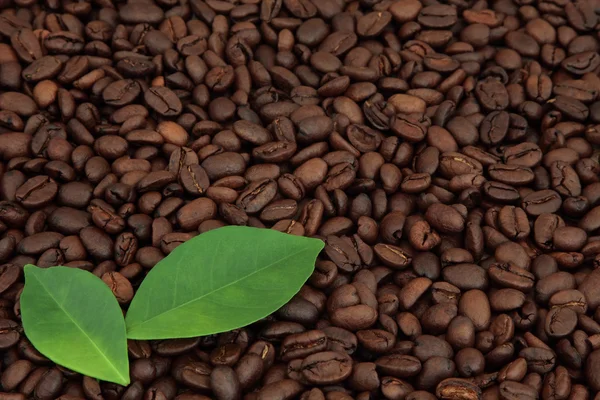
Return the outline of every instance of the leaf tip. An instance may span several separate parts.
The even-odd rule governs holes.
[[[122,386],[128,386],[131,382],[130,378],[128,374],[124,374],[126,375],[120,375],[119,379],[114,382]]]

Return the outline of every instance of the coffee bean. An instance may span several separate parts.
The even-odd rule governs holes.
[[[251,183],[245,191],[240,194],[235,204],[248,213],[256,213],[266,206],[274,197],[276,195],[277,185],[275,181],[268,179]]]
[[[314,354],[304,359],[301,365],[302,374],[307,381],[316,384],[333,384],[344,380],[351,374],[352,368],[351,359],[346,355],[340,353],[329,351]]]
[[[240,398],[240,385],[237,376],[232,368],[224,366],[217,366],[212,370],[210,378],[211,386],[212,387],[216,397],[220,400],[233,399]]]
[[[509,124],[509,113],[502,111],[497,111],[489,114],[486,117],[482,122],[480,126],[480,130],[481,140],[489,146],[498,144],[504,139],[508,132]]]
[[[493,164],[488,167],[488,172],[493,179],[499,182],[509,185],[526,185],[534,181],[535,175],[533,171],[529,168],[517,165],[501,164]]]
[[[11,287],[19,278],[21,273],[20,268],[13,264],[4,264],[0,266],[0,293],[5,291]]]
[[[58,247],[59,242],[64,237],[60,233],[54,232],[41,232],[26,237],[21,240],[17,246],[17,252],[21,254],[30,255],[38,255],[51,248]]]
[[[512,381],[505,381],[500,384],[499,388],[499,392],[502,398],[515,398],[534,399],[538,397],[537,393],[534,388],[530,386],[516,382]]]
[[[535,278],[530,272],[509,262],[510,263],[496,263],[491,265],[488,270],[490,278],[500,285],[520,290],[527,291],[533,287]]]
[[[79,234],[82,242],[89,254],[93,257],[99,260],[107,260],[111,258],[113,250],[113,240],[108,235],[98,228],[90,226],[82,229]]]
[[[531,372],[544,373],[549,372],[554,366],[556,361],[556,357],[553,351],[543,348],[527,347],[529,348],[522,349],[518,356],[525,358],[529,370],[533,371]]]
[[[210,185],[210,181],[206,170],[197,164],[191,164],[181,168],[179,178],[184,189],[188,193],[192,195],[199,196],[205,193],[208,189]]]
[[[383,263],[393,268],[401,269],[409,266],[412,261],[412,257],[399,247],[391,245],[385,244],[378,244],[374,246],[374,251],[375,253]]]
[[[540,190],[542,191],[533,192],[525,197],[524,197],[522,202],[523,208],[527,213],[533,216],[536,216],[546,212],[553,213],[560,207],[560,196],[555,191],[549,190]]]
[[[429,28],[446,28],[452,26],[456,21],[456,11],[452,7],[443,5],[439,5],[435,6],[430,6],[423,8],[420,12],[418,17],[418,21],[425,26]]]
[[[271,140],[271,136],[269,132],[264,128],[258,125],[245,121],[241,120],[236,122],[233,127],[235,133],[239,136],[244,140],[248,141],[253,144],[259,146],[267,143]]]
[[[166,116],[175,116],[181,114],[182,104],[173,91],[165,87],[154,87],[146,91],[144,95],[145,100],[149,107],[161,115]]]
[[[436,388],[436,397],[443,399],[452,399],[456,398],[456,394],[460,393],[461,398],[468,399],[477,399],[481,394],[481,389],[476,385],[466,379],[454,378],[448,378],[439,383]]]
[[[303,389],[303,385],[297,381],[290,379],[283,379],[278,381],[267,384],[258,392],[257,396],[257,400],[280,399],[284,400],[299,395]]]
[[[19,340],[21,335],[20,334],[21,331],[19,325],[15,322],[11,320],[7,319],[2,319],[0,322],[0,349],[7,349],[16,344]]]
[[[44,372],[41,376],[34,390],[34,394],[37,398],[44,399],[50,399],[54,397],[61,390],[63,383],[63,375],[58,369],[52,368]]]
[[[281,356],[284,361],[288,361],[297,358],[302,358],[311,354],[317,353],[326,349],[327,345],[327,337],[322,331],[310,331],[289,336],[282,342]]]
[[[216,205],[212,200],[205,198],[200,198],[190,202],[178,210],[176,215],[177,221],[181,228],[187,231],[194,230],[203,222],[212,218],[216,215]]]
[[[476,94],[483,107],[490,111],[499,110],[504,110],[508,105],[508,95],[504,86],[501,82],[493,78],[487,78],[486,80],[478,82],[476,88]]]
[[[369,330],[363,330],[356,333],[359,343],[366,349],[372,352],[377,353],[384,353],[388,351],[393,347],[396,341],[395,336],[391,333],[384,330],[376,329],[371,329]]]
[[[109,287],[119,302],[120,303],[128,303],[133,297],[133,288],[128,280],[124,276],[117,272],[110,272],[102,275],[102,279]]]
[[[58,186],[54,180],[46,176],[39,176],[30,179],[18,188],[15,194],[17,201],[27,208],[39,208],[49,204],[55,197],[58,191]]]
[[[33,369],[34,367],[33,363],[28,360],[17,360],[8,367],[3,373],[0,379],[0,381],[4,390],[12,390],[16,388],[27,376]]]
[[[457,210],[451,207],[438,203],[430,205],[425,215],[426,220],[431,224],[431,226],[443,233],[458,233],[464,230],[464,219]]]

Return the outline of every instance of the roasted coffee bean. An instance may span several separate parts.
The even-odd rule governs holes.
[[[515,265],[509,262],[505,263],[495,263],[489,266],[488,271],[490,278],[498,284],[502,286],[524,291],[525,292],[530,290],[534,286],[535,280],[535,276],[526,270]]]
[[[40,208],[49,204],[55,197],[58,191],[58,186],[54,180],[46,176],[38,176],[27,181],[16,190],[15,195],[17,201],[27,208]]]
[[[380,243],[374,246],[374,251],[378,258],[385,264],[393,268],[401,269],[406,267],[410,265],[412,261],[411,255],[407,253],[399,247],[393,245],[383,244]]]
[[[248,213],[254,213],[258,212],[268,204],[276,195],[277,185],[274,180],[268,179],[263,180],[251,183],[245,191],[240,194],[235,204]]]
[[[235,399],[240,397],[240,392],[241,390],[239,381],[235,372],[232,368],[225,366],[217,366],[212,370],[210,378],[211,386],[215,395],[219,399]]]
[[[343,381],[351,374],[352,370],[351,360],[349,356],[341,353],[330,351],[316,353],[309,356],[303,360],[300,369],[303,376],[307,381],[316,384],[334,384]]]
[[[59,370],[55,368],[51,368],[44,372],[41,376],[34,390],[34,396],[41,399],[50,399],[57,395],[60,391],[62,387],[63,383],[63,375]]]
[[[0,322],[0,349],[4,350],[9,348],[14,345],[18,342],[21,336],[21,330],[18,324],[12,320],[6,319],[2,319]]]
[[[27,376],[33,370],[34,366],[32,362],[28,360],[18,360],[13,363],[4,371],[0,380],[2,384],[4,390],[12,390],[16,388]]]
[[[181,168],[179,178],[181,184],[186,192],[192,195],[199,196],[205,193],[210,185],[209,177],[203,167],[197,164],[191,164]]]
[[[552,213],[558,210],[561,204],[560,195],[556,192],[552,190],[542,190],[530,193],[522,199],[522,205],[524,210],[531,216],[537,216],[543,213]]]
[[[534,372],[542,374],[548,372],[554,368],[556,360],[556,355],[552,350],[545,348],[541,348],[529,347],[522,350],[519,354],[519,356],[524,358],[527,362],[528,370]]]
[[[133,288],[130,282],[123,275],[118,272],[109,272],[102,275],[102,279],[109,287],[119,302],[120,303],[126,303],[130,302],[133,297]]]
[[[523,399],[533,399],[538,398],[538,394],[535,389],[528,385],[513,381],[508,380],[501,383],[498,390],[501,398],[508,399],[522,398]]]
[[[458,397],[465,399],[476,399],[481,397],[481,390],[479,386],[465,379],[455,378],[448,378],[439,383],[436,388],[436,397],[443,399],[454,399]]]
[[[431,226],[443,233],[458,233],[464,231],[464,217],[455,209],[449,206],[439,203],[435,203],[428,207],[425,217]]]
[[[163,116],[176,116],[180,114],[182,109],[181,102],[174,92],[165,87],[153,87],[145,91],[144,98],[149,107],[158,113]]]
[[[325,350],[327,347],[327,336],[322,331],[309,331],[302,333],[288,336],[282,343],[281,356],[284,361],[288,361],[297,358],[303,358],[306,356]]]
[[[409,378],[418,375],[422,368],[421,363],[417,358],[409,355],[395,354],[385,356],[381,357],[375,361],[378,370],[387,375],[391,375],[398,378]]]
[[[20,268],[16,265],[10,263],[1,265],[0,266],[0,293],[4,292],[12,286],[19,278],[21,274]],[[6,238],[14,243],[15,241],[10,237]]]

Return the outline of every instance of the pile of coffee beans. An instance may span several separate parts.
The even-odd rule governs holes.
[[[236,400],[435,400],[536,400],[586,400],[600,397],[600,236],[600,1],[594,0],[2,0],[0,8],[0,400]],[[106,282],[125,311],[147,272],[180,244],[201,233],[229,224],[259,227],[323,239],[326,244],[311,278],[291,301],[274,314],[246,328],[203,338],[128,342],[132,383],[127,387],[91,379],[51,363],[28,342],[21,328],[19,297],[23,287],[22,267],[29,262],[42,267],[61,265],[89,270]]]

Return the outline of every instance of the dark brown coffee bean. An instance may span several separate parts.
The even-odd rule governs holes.
[[[425,217],[432,227],[443,233],[458,233],[463,231],[465,222],[463,216],[455,209],[440,203],[434,203],[427,210]]]
[[[102,94],[104,101],[108,104],[116,106],[123,106],[128,104],[135,100],[139,95],[141,91],[139,84],[135,81],[130,79],[119,80],[110,84],[103,90]]]
[[[57,395],[61,389],[63,384],[63,375],[58,369],[52,368],[44,372],[41,376],[34,390],[34,396],[41,399],[50,399]]]
[[[379,35],[383,30],[390,22],[392,18],[391,13],[385,11],[381,12],[373,12],[368,14],[361,17],[357,23],[357,32],[360,36],[367,37],[371,37]]]
[[[254,213],[258,212],[268,204],[274,197],[276,193],[277,185],[273,180],[267,179],[260,181],[251,183],[245,191],[240,194],[235,204],[248,213]]]
[[[109,272],[102,275],[102,279],[109,287],[119,302],[123,304],[129,303],[133,297],[134,292],[130,282],[122,275],[117,272]]]
[[[288,336],[282,343],[281,356],[284,361],[288,361],[297,358],[303,358],[306,356],[323,351],[327,348],[327,337],[322,331],[308,331],[303,333]]]
[[[597,52],[591,51],[586,52],[582,52],[571,56],[564,59],[561,65],[567,71],[577,75],[582,75],[596,68],[600,63],[600,56]]]
[[[485,81],[478,81],[475,92],[483,107],[490,111],[499,110],[504,110],[508,105],[508,95],[503,84],[494,78],[487,78]]]
[[[333,384],[344,380],[351,374],[352,370],[351,359],[347,355],[335,352],[328,351],[314,354],[305,358],[300,367],[304,378],[313,383],[318,384]]]
[[[509,185],[526,185],[534,181],[535,175],[533,171],[529,168],[517,165],[499,164],[493,164],[488,167],[488,172],[493,179],[499,182]]]
[[[60,72],[62,65],[62,61],[57,57],[48,55],[35,60],[25,68],[23,69],[22,73],[23,79],[29,82],[35,82],[52,78]],[[19,114],[19,112],[15,111]]]
[[[203,195],[208,189],[210,185],[210,181],[206,170],[197,164],[191,164],[181,168],[179,178],[181,184],[186,192],[192,195],[197,196]]]
[[[46,176],[38,176],[27,181],[21,186],[17,190],[15,193],[17,201],[27,208],[40,208],[49,204],[55,197],[58,191],[58,186],[54,180]]]
[[[510,263],[495,263],[489,267],[488,272],[491,279],[497,283],[505,287],[508,287],[524,291],[530,290],[534,284],[534,276],[526,270]]]
[[[478,399],[481,395],[481,389],[473,383],[465,379],[455,378],[448,378],[439,383],[436,388],[436,397],[443,399],[455,399],[458,393],[460,393],[460,397],[464,399]]]
[[[384,330],[376,329],[371,329],[369,330],[363,330],[356,333],[359,343],[362,346],[369,351],[376,353],[384,353],[390,350],[394,345],[396,341],[395,336],[391,333]]]
[[[0,266],[0,293],[4,292],[12,286],[19,278],[21,274],[19,267],[13,264],[4,264]],[[5,238],[10,240],[10,237]],[[12,240],[14,244],[14,239],[12,239]]]
[[[541,348],[530,347],[528,348],[522,349],[518,356],[525,358],[529,370],[533,371],[531,372],[544,373],[549,372],[555,365],[556,357],[553,351],[545,348]]]
[[[412,257],[399,247],[393,245],[383,244],[378,244],[374,246],[374,251],[378,258],[385,264],[393,268],[402,269],[408,267],[412,261]]]
[[[303,389],[303,385],[299,382],[295,380],[289,379],[283,379],[264,385],[257,395],[257,400],[261,400],[276,399],[286,400],[297,396],[301,393]]]
[[[34,368],[33,363],[28,360],[18,360],[13,363],[3,372],[0,382],[4,390],[12,390],[16,388],[27,376]]]
[[[499,387],[499,393],[502,398],[507,399],[513,399],[517,398],[524,399],[534,399],[538,397],[536,390],[530,386],[513,381],[508,381],[508,380],[501,383]]]
[[[176,116],[180,114],[182,107],[181,102],[171,90],[165,87],[153,87],[145,91],[144,98],[149,107],[158,113],[163,116]]]
[[[557,211],[561,204],[561,200],[559,194],[552,190],[540,190],[542,191],[533,192],[522,199],[522,204],[523,208],[529,215],[536,216],[546,212],[551,213]]]
[[[207,198],[199,198],[188,203],[179,209],[176,214],[176,220],[180,227],[186,231],[196,230],[200,224],[205,221],[211,219],[216,215],[217,209],[216,204],[211,200]]]
[[[217,366],[212,370],[210,378],[212,388],[217,398],[221,400],[232,399],[240,398],[240,384],[234,370],[232,368],[225,366]]]
[[[0,322],[0,349],[4,350],[9,348],[17,343],[21,337],[19,325],[15,322],[11,320],[7,319],[2,319]]]
[[[529,236],[530,230],[529,223],[525,211],[519,207],[509,206],[504,206],[499,212],[497,221],[501,231],[510,239],[515,240],[519,240]]]

